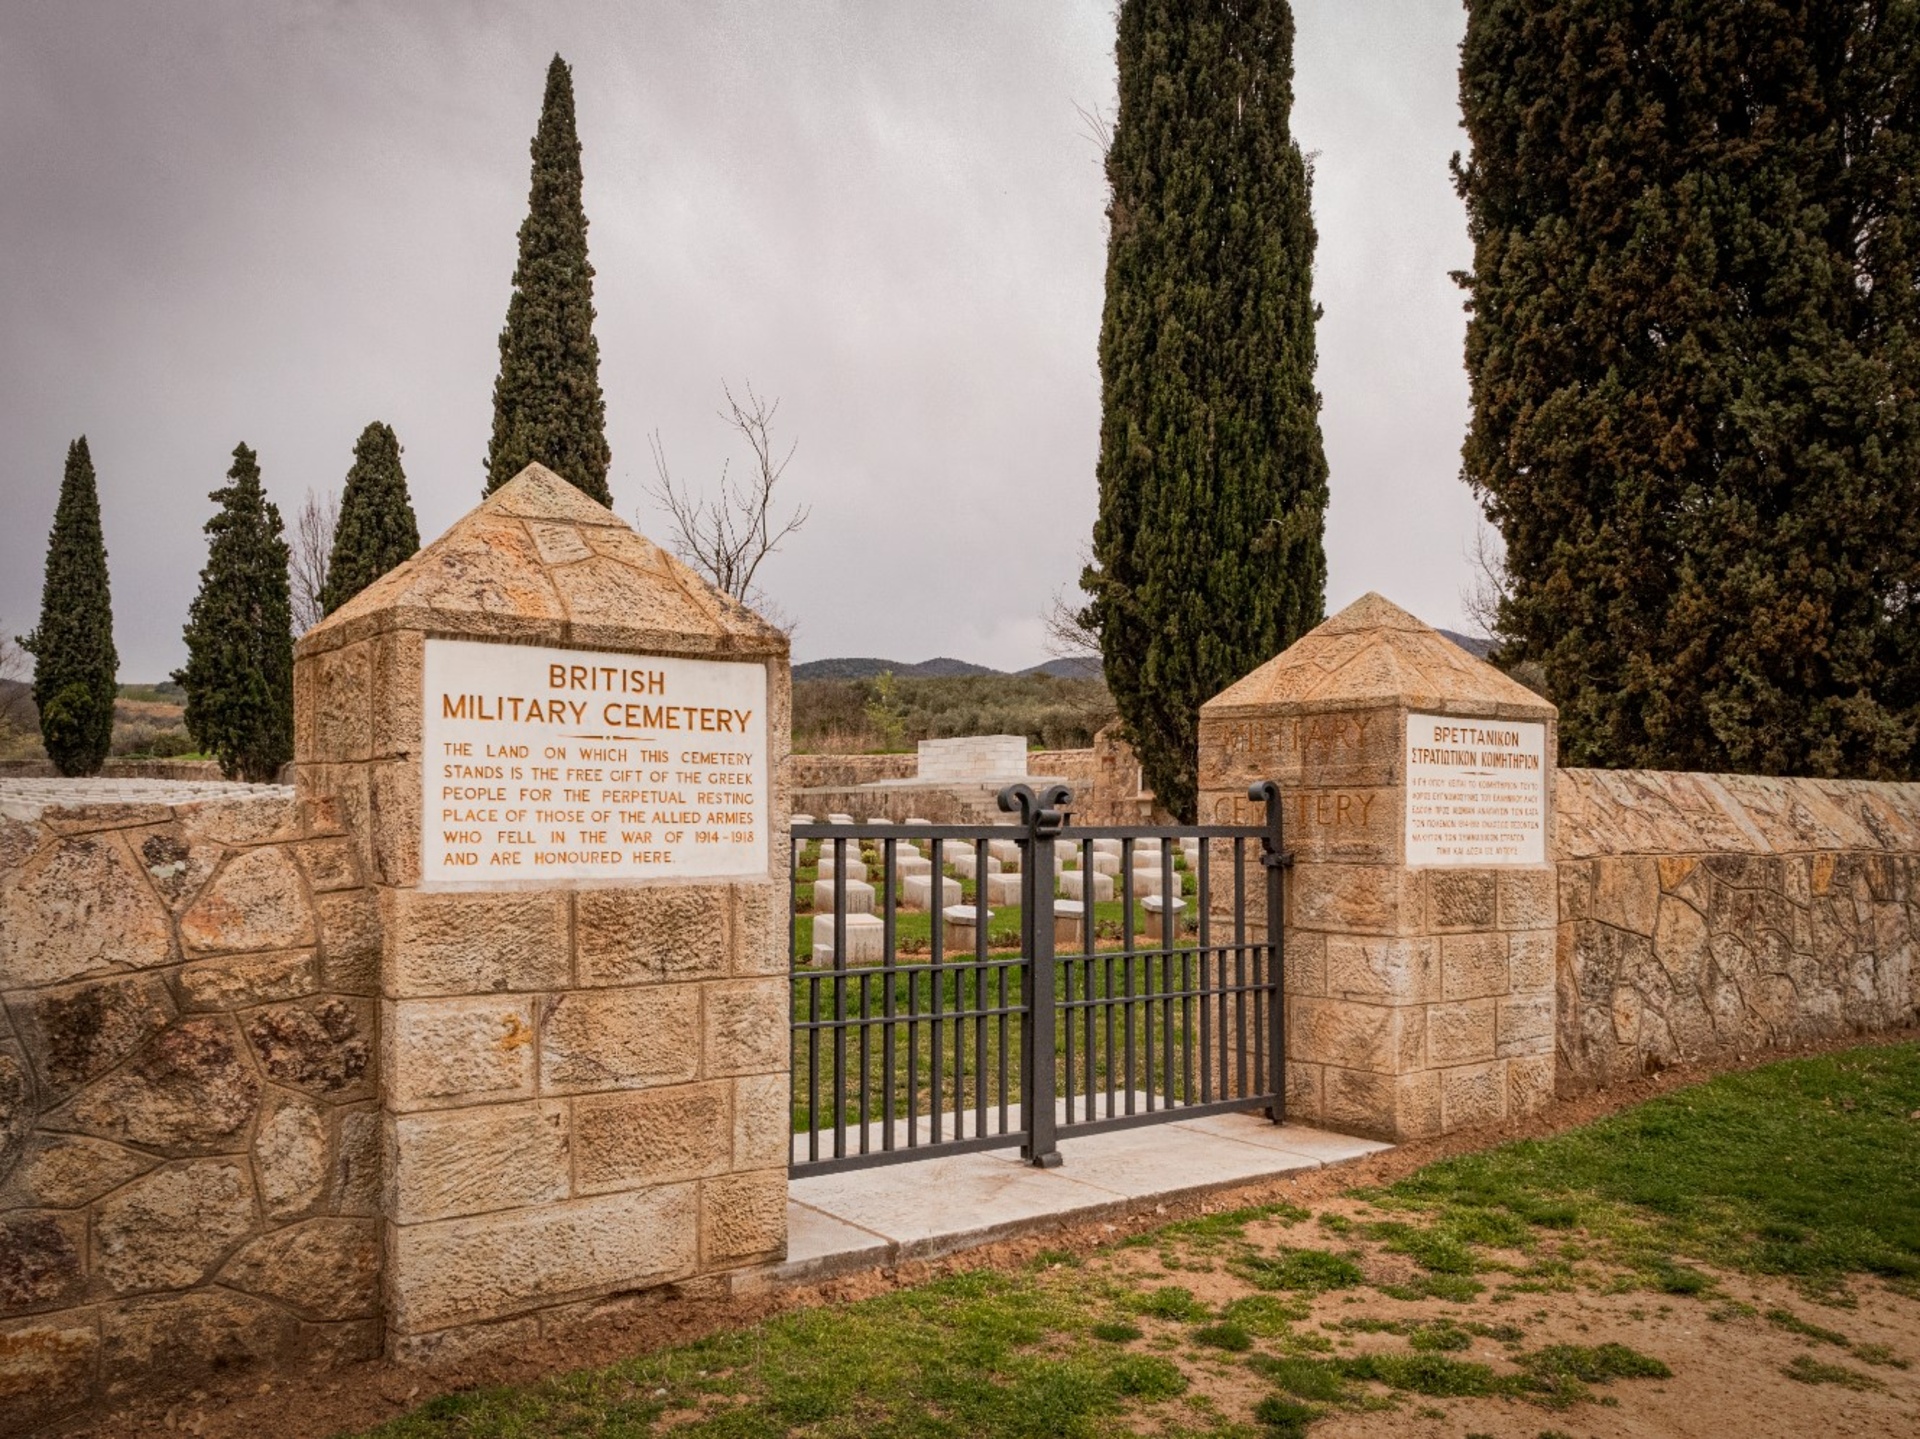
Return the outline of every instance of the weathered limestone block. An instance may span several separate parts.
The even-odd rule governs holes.
[[[220,1273],[220,1282],[242,1292],[275,1299],[310,1320],[333,1321],[371,1316],[377,1305],[380,1256],[375,1224],[370,1220],[322,1217],[273,1230],[253,1240],[236,1253]]]
[[[1513,933],[1508,936],[1509,987],[1515,993],[1551,990],[1554,984],[1558,936],[1553,929],[1528,933]]]
[[[1380,939],[1329,935],[1326,940],[1326,990],[1329,994],[1382,1003],[1421,1003],[1442,998],[1441,941],[1435,938]]]
[[[230,1021],[219,1016],[199,1016],[182,1020],[157,1035],[125,1066],[93,1084],[45,1119],[49,1127],[131,1142],[174,1154],[236,1149],[259,1104],[259,1082],[244,1057]]]
[[[1510,982],[1508,939],[1504,933],[1443,936],[1441,940],[1442,997],[1448,1000],[1493,996],[1508,993]]]
[[[295,838],[301,833],[301,815],[297,800],[278,794],[247,794],[228,799],[207,800],[180,806],[177,812],[182,829],[192,841],[208,841],[225,846],[247,846]]]
[[[309,887],[315,893],[354,889],[362,884],[352,843],[344,838],[313,839],[295,847],[295,851]]]
[[[1287,1006],[1288,1052],[1303,1061],[1391,1075],[1420,1067],[1424,1036],[1421,1011],[1409,1007],[1358,1004],[1348,1001],[1300,997]]]
[[[497,1215],[399,1227],[392,1234],[390,1313],[399,1330],[411,1333],[484,1321],[589,1296],[669,1282],[692,1273],[697,1262],[697,1187],[690,1183],[580,1200]]]
[[[783,1169],[729,1175],[702,1181],[700,1188],[701,1264],[706,1269],[723,1268],[759,1260],[775,1260],[784,1257],[786,1244],[787,1174]]]
[[[1022,877],[1016,873],[989,874],[985,880],[987,901],[989,905],[1015,906],[1022,902]]]
[[[295,950],[283,952],[220,957],[196,961],[180,967],[178,978],[183,1003],[189,1010],[228,1010],[251,1007],[265,1003],[302,997],[317,992],[321,983],[319,960],[314,950]]]
[[[106,1141],[79,1136],[42,1133],[24,1143],[17,1165],[0,1185],[0,1208],[77,1208],[87,1204],[156,1166],[157,1159]]]
[[[905,908],[917,911],[933,910],[934,879],[929,870],[906,877],[902,882],[902,903]],[[941,896],[940,907],[961,903],[964,888],[958,880],[943,877],[939,881]]]
[[[1434,1065],[1452,1065],[1494,1059],[1496,1047],[1496,1002],[1488,999],[1431,1005],[1427,1010],[1427,1052]]]
[[[831,917],[838,903],[849,916],[874,914],[875,894],[873,885],[858,881],[848,880],[843,883],[834,879],[819,879],[813,884],[813,908],[816,915]]]
[[[383,1179],[381,1118],[378,1111],[369,1107],[334,1111],[331,1117],[336,1136],[328,1190],[328,1209],[334,1214],[368,1217],[379,1212]]]
[[[729,971],[728,895],[722,885],[621,888],[583,891],[575,897],[580,984],[591,986],[616,986],[721,977]],[[780,947],[784,967],[784,942]]]
[[[21,994],[13,1002],[13,1017],[48,1101],[59,1098],[114,1068],[174,1019],[174,1006],[164,983],[154,974],[99,979]]]
[[[1553,927],[1557,920],[1558,875],[1552,869],[1521,869],[1498,871],[1498,926],[1507,930],[1536,930]]]
[[[1629,932],[1649,936],[1653,935],[1660,895],[1658,866],[1653,859],[1640,856],[1619,856],[1602,861],[1596,867],[1592,906],[1593,918],[1600,923]]]
[[[1504,998],[1498,1001],[1497,1033],[1498,1053],[1501,1057],[1514,1057],[1526,1055],[1551,1054],[1554,1034],[1555,1014],[1555,997],[1550,993]]]
[[[472,1215],[557,1201],[568,1197],[573,1148],[565,1104],[546,1102],[492,1105],[451,1112],[428,1112],[393,1117],[387,1213],[394,1222],[404,1224]],[[592,1158],[582,1153],[582,1165]]]
[[[1497,1060],[1490,1063],[1439,1070],[1441,1085],[1441,1122],[1445,1132],[1496,1122],[1505,1117],[1507,1092],[1507,1063]]]
[[[0,1325],[0,1432],[19,1435],[86,1408],[93,1401],[99,1344],[98,1334],[90,1321],[75,1322],[60,1315]]]
[[[144,1176],[100,1203],[93,1235],[97,1269],[113,1291],[120,1294],[191,1287],[208,1278],[235,1244],[256,1228],[253,1192],[244,1167],[230,1160],[216,1159],[175,1164]]]
[[[36,986],[62,983],[104,970],[152,968],[172,959],[171,929],[164,907],[115,834],[68,837],[43,848],[0,888],[0,971],[9,986]]]
[[[566,1094],[682,1083],[697,1077],[700,1060],[699,993],[702,985],[645,986],[637,988],[575,991],[547,1000],[541,1037],[540,1086],[542,1093]],[[724,986],[705,986],[711,994]]]
[[[381,1068],[390,1106],[397,1111],[533,1097],[535,1081],[535,1032],[531,1000],[521,995],[492,998],[404,1001],[391,1004],[383,1011]]]
[[[1555,1056],[1550,1052],[1538,1055],[1512,1058],[1507,1061],[1507,1113],[1510,1118],[1538,1112],[1547,1107],[1555,1098]]]
[[[379,989],[382,942],[379,911],[375,896],[365,889],[317,895],[315,905],[320,929],[325,987],[333,992],[360,995],[374,995]]]
[[[174,823],[148,831],[135,831],[125,836],[128,844],[156,890],[169,907],[177,912],[210,878],[227,852],[225,847],[182,824]]]
[[[86,1283],[87,1228],[85,1214],[38,1211],[0,1212],[0,1314],[9,1316],[70,1306],[82,1296]]]
[[[191,1293],[134,1300],[107,1308],[101,1323],[101,1370],[111,1396],[137,1392],[150,1385],[157,1373],[176,1383],[210,1372],[224,1373],[266,1366],[290,1357],[297,1333],[297,1323],[276,1305],[216,1287]]]
[[[732,1111],[733,1121],[732,1168],[736,1171],[784,1166],[790,1158],[792,1102],[789,1075],[783,1073],[745,1076],[733,1079]]]
[[[1288,894],[1290,925],[1306,930],[1345,934],[1416,935],[1424,932],[1426,906],[1419,877],[1400,866],[1325,864],[1303,867],[1295,877]]]
[[[183,946],[196,953],[281,950],[312,946],[316,938],[311,908],[297,867],[285,847],[268,847],[243,852],[228,859],[208,889],[180,917],[180,932]]]
[[[1497,876],[1493,871],[1437,869],[1427,872],[1428,921],[1434,932],[1482,931],[1495,929],[1497,922]]]
[[[1085,902],[1086,874],[1080,871],[1066,871],[1059,876],[1059,885],[1061,893],[1072,899]],[[1095,871],[1092,875],[1093,898],[1096,903],[1110,901],[1115,897],[1115,884],[1112,875]]]
[[[381,920],[388,951],[387,993],[416,997],[546,989],[566,986],[571,976],[568,895],[559,891],[484,893],[425,893],[413,890],[382,889]]]
[[[263,1210],[271,1219],[282,1220],[307,1212],[323,1198],[329,1170],[326,1122],[320,1109],[307,1099],[275,1090],[266,1099],[252,1144],[253,1167]]]
[[[356,1097],[369,1089],[373,1026],[370,1007],[363,1001],[355,1002],[332,996],[260,1010],[248,1020],[244,1030],[268,1077],[277,1083],[336,1099]]]
[[[725,1080],[583,1098],[574,1105],[579,1137],[578,1181],[581,1194],[596,1194],[724,1174],[733,1167],[732,1084]]]
[[[704,1000],[705,1033],[704,1046],[704,1073],[710,1077],[744,1074],[762,1074],[786,1069],[789,1058],[789,1003],[787,982],[779,979],[764,979],[706,986]]]
[[[858,857],[857,847],[849,844],[847,856],[843,864],[830,847],[824,844],[816,865],[817,878],[831,879],[843,874],[848,880],[864,882],[868,879],[868,865]]]

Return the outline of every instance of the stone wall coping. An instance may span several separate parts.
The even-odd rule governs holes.
[[[254,800],[292,800],[295,792],[291,786],[240,782],[94,778],[0,778],[0,817],[26,821],[68,810],[86,809],[91,817],[111,818],[101,813],[115,808],[236,803]]]
[[[1909,852],[1920,848],[1920,784],[1808,778],[1625,770],[1561,769],[1556,781],[1553,855],[1561,862],[1625,855],[1664,855],[1708,853],[1783,855],[1839,850]]]

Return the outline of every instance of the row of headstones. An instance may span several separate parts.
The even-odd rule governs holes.
[[[842,877],[838,857],[823,840],[817,860],[813,899],[812,958],[815,963],[835,961],[836,903],[847,927],[847,963],[884,961],[884,924],[875,911],[875,892],[857,842],[849,841],[856,853],[846,859]],[[953,874],[978,881],[983,861],[986,908],[961,902],[962,888],[957,878],[940,878],[944,951],[954,955],[978,950],[980,924],[991,922],[994,904],[1018,904],[1021,899],[1021,847],[1011,840],[987,840],[983,857],[975,843],[955,841],[943,867]],[[1115,899],[1127,847],[1119,838],[1091,840],[1089,854],[1078,844],[1059,844],[1055,857],[1056,899],[1053,906],[1056,945],[1071,953],[1085,947],[1085,899],[1089,875],[1095,904]],[[1169,914],[1174,935],[1179,933],[1185,899],[1164,893],[1169,864],[1157,837],[1134,839],[1131,892],[1146,912],[1145,940],[1163,943]],[[913,841],[902,838],[893,844],[897,902],[909,912],[932,909],[934,882],[931,861]],[[1185,870],[1198,869],[1201,840],[1185,837],[1178,842]],[[853,825],[852,816],[829,814],[828,823]],[[812,815],[793,815],[793,825],[814,823]],[[906,825],[930,823],[910,818]]]

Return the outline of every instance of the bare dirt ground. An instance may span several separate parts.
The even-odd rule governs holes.
[[[1619,1380],[1594,1389],[1599,1401],[1556,1412],[1516,1399],[1402,1397],[1395,1407],[1371,1412],[1332,1412],[1312,1426],[1313,1439],[1474,1439],[1638,1439],[1642,1436],[1920,1435],[1920,1303],[1863,1276],[1853,1280],[1851,1308],[1814,1303],[1788,1282],[1715,1272],[1716,1291],[1702,1297],[1582,1289],[1463,1304],[1396,1300],[1369,1288],[1321,1294],[1298,1330],[1323,1333],[1334,1355],[1363,1355],[1392,1342],[1346,1321],[1432,1320],[1437,1315],[1524,1330],[1524,1345],[1622,1343],[1669,1365],[1672,1378]],[[1064,1251],[1139,1283],[1184,1285],[1215,1306],[1256,1291],[1224,1270],[1189,1267],[1163,1272],[1160,1246],[1120,1247],[1127,1238],[1179,1219],[1280,1200],[1332,1216],[1365,1214],[1347,1191],[1391,1183],[1434,1161],[1516,1139],[1554,1135],[1719,1073],[1805,1054],[1920,1040],[1920,1027],[1895,1032],[1758,1055],[1713,1069],[1683,1067],[1556,1105],[1522,1121],[1413,1143],[1330,1170],[1249,1186],[1103,1223],[1096,1222],[989,1246],[965,1254],[766,1295],[722,1299],[656,1292],[547,1341],[430,1367],[371,1362],[316,1374],[215,1376],[188,1393],[159,1397],[59,1431],[72,1439],[174,1432],[224,1439],[321,1439],[377,1425],[440,1393],[536,1381],[551,1374],[671,1347],[797,1308],[852,1301],[965,1270],[1022,1268],[1044,1253]],[[1272,1388],[1226,1354],[1189,1365],[1198,1413],[1243,1420]],[[1764,1316],[1784,1309],[1857,1345],[1877,1345],[1908,1367],[1862,1365],[1845,1347],[1783,1330]],[[1864,1387],[1797,1381],[1784,1371],[1802,1357],[1867,1375]],[[1250,1240],[1325,1245],[1312,1220],[1288,1227],[1262,1222],[1247,1227]],[[1395,1282],[1402,1257],[1359,1242],[1368,1281]],[[1514,1346],[1478,1336],[1456,1359],[1493,1361]],[[1143,1316],[1141,1347],[1172,1348],[1167,1322]]]

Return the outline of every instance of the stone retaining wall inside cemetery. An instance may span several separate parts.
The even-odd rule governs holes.
[[[911,753],[891,754],[794,754],[789,757],[787,768],[788,783],[795,788],[843,788],[886,780],[911,779],[917,777],[918,757]]]
[[[211,1367],[339,1361],[380,1352],[375,1003],[380,946],[377,911],[337,812],[272,787],[0,780],[0,1277],[0,1432],[12,1434],[136,1391],[154,1374],[178,1384]]]
[[[1680,1061],[1722,1058],[1819,1039],[1898,1027],[1920,1012],[1920,972],[1913,955],[1920,919],[1920,785],[1576,769],[1558,771],[1555,801],[1559,904],[1556,1089],[1563,1096]]]

